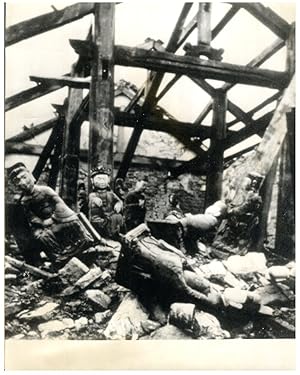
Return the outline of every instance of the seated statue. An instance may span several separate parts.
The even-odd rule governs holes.
[[[13,184],[21,193],[19,203],[22,205],[34,238],[41,246],[40,250],[45,252],[48,257],[55,266],[67,262],[71,257],[79,254],[86,249],[94,242],[92,237],[87,231],[75,212],[69,208],[54,190],[48,186],[36,185],[34,177],[23,163],[20,162],[7,169],[9,179]]]
[[[111,189],[109,185],[110,181],[110,169],[104,168],[103,166],[99,166],[91,171],[92,189],[93,190],[89,195],[89,217],[92,224],[97,231],[102,236],[117,240],[124,224],[123,223],[123,217],[121,212],[123,207],[123,204],[121,200]]]

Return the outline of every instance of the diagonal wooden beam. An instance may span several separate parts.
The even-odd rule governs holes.
[[[64,124],[64,120],[62,119],[58,119],[60,120],[52,130],[52,131],[44,147],[36,164],[32,173],[34,177],[38,180],[46,164],[46,163],[50,156],[61,134],[60,129]]]
[[[58,118],[54,118],[34,126],[23,131],[18,134],[7,139],[6,141],[13,142],[23,142],[29,140],[42,133],[54,127],[57,123],[58,122]]]
[[[59,84],[54,84],[50,85],[38,85],[34,87],[25,90],[12,96],[5,99],[5,111],[8,111],[13,109],[26,103],[43,96],[48,94],[54,91],[59,90],[62,86]]]
[[[268,7],[266,7],[260,3],[248,2],[243,3],[236,3],[241,7],[245,9],[252,15],[265,25],[269,29],[282,39],[286,40],[289,34],[290,26],[288,22],[287,22],[275,12]]]
[[[61,10],[45,14],[19,23],[11,26],[6,29],[5,36],[5,45],[9,46],[39,34],[49,31],[66,24],[77,20],[89,14],[94,12],[94,3],[79,3],[67,7]]]
[[[260,110],[274,101],[279,99],[282,95],[282,91],[279,91],[273,95],[249,111],[245,113],[252,118],[253,115]],[[240,119],[235,119],[227,123],[227,126],[230,127],[234,125],[239,122],[240,122]]]

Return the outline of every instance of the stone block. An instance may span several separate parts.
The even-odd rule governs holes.
[[[77,281],[84,275],[88,273],[89,269],[86,265],[77,258],[73,257],[64,267],[59,270],[59,275],[63,282],[73,285]]]
[[[86,290],[84,294],[88,300],[94,303],[98,307],[102,309],[100,310],[106,310],[110,304],[111,302],[111,298],[103,292],[99,290],[95,289],[89,289],[91,290]]]
[[[102,274],[102,271],[100,267],[97,267],[93,268],[87,273],[78,280],[77,281],[75,284],[75,286],[81,288],[79,289],[84,289],[100,278]]]

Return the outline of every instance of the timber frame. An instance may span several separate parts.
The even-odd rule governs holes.
[[[33,172],[37,179],[50,158],[53,170],[48,183],[55,187],[59,171],[63,171],[60,193],[70,206],[76,207],[78,170],[79,160],[87,160],[90,168],[102,161],[113,169],[118,166],[116,177],[125,178],[131,163],[170,170],[175,176],[184,172],[207,175],[207,204],[221,198],[222,190],[222,173],[225,162],[250,150],[246,148],[224,159],[224,151],[256,134],[262,137],[273,116],[274,110],[254,120],[254,115],[272,103],[276,105],[291,80],[295,70],[295,28],[273,11],[259,3],[228,3],[229,10],[212,30],[210,25],[211,7],[205,10],[204,3],[199,3],[199,11],[186,23],[193,3],[184,3],[176,25],[166,46],[149,38],[143,45],[135,47],[119,46],[114,44],[114,16],[116,3],[80,3],[7,27],[5,35],[6,47],[77,20],[89,14],[94,13],[94,36],[90,31],[86,40],[70,40],[70,45],[79,56],[71,71],[60,77],[29,76],[37,85],[5,99],[5,110],[8,111],[67,86],[70,91],[63,107],[56,106],[57,116],[41,124],[36,125],[6,140],[6,153],[19,153],[40,155]],[[243,8],[275,34],[277,39],[245,66],[230,64],[210,58],[206,60],[201,59],[201,55],[221,56],[222,51],[212,49],[210,43],[238,13]],[[205,105],[194,123],[184,123],[165,113],[158,103],[184,74],[212,98]],[[133,156],[142,133],[144,129],[165,132],[176,138],[197,155],[189,162]],[[144,68],[150,71],[148,82],[135,91],[124,111],[114,107],[114,96],[118,94],[118,88],[114,88],[114,65]],[[246,113],[228,98],[228,91],[237,84],[252,85],[277,89],[276,93]],[[113,154],[113,125],[134,127],[124,154]],[[259,67],[285,46],[287,47],[287,68],[283,71],[273,71]],[[91,129],[89,155],[80,150],[80,129],[82,122],[89,120]],[[22,143],[52,128],[49,139],[44,146]],[[195,29],[198,29],[198,46],[184,45],[185,52],[184,56],[175,54]],[[164,76],[166,72],[174,73],[174,77],[159,91]],[[225,82],[219,89],[214,88],[206,79],[220,80]],[[211,125],[203,122],[211,110],[213,119]],[[239,122],[245,126],[236,132],[231,128]],[[210,139],[210,146],[207,151],[203,146],[203,141]],[[227,110],[236,118],[226,122]],[[293,139],[293,126],[289,124],[289,138]],[[82,89],[89,89],[89,95],[83,98]]]

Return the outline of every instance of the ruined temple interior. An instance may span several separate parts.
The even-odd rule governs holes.
[[[124,195],[133,190],[136,182],[142,179],[148,181],[145,193],[146,215],[144,224],[122,234],[120,240],[108,239],[106,244],[96,242],[92,249],[98,256],[93,264],[74,257],[57,270],[51,268],[51,263],[43,252],[41,263],[37,264],[23,254],[41,250],[25,239],[14,188],[7,178],[5,193],[6,218],[5,237],[5,334],[7,339],[68,339],[117,340],[295,338],[295,3],[184,3],[145,5],[134,3],[79,3],[63,6],[44,2],[36,6],[7,4],[5,37],[6,61],[5,126],[5,169],[17,162],[24,162],[39,185],[49,185],[77,213],[81,212],[83,202],[91,191],[90,172],[100,164],[110,168],[111,189],[119,177],[124,181]],[[182,216],[205,214],[207,208],[220,200],[226,204],[231,215],[223,219],[213,233],[187,234],[185,227],[166,218],[170,210],[170,195],[178,197]]]

